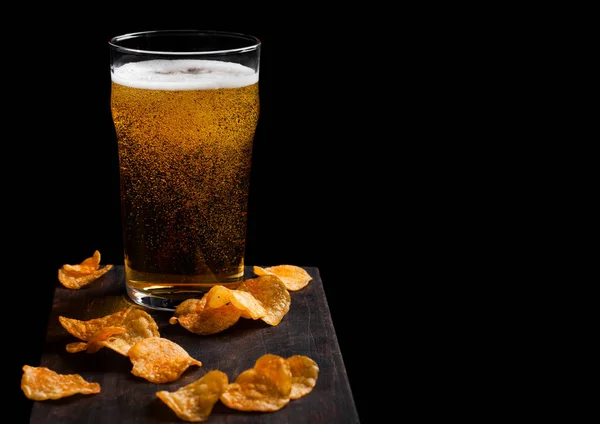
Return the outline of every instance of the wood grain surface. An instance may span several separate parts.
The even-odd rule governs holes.
[[[154,384],[131,373],[132,364],[129,358],[105,347],[93,355],[85,352],[69,353],[64,349],[68,343],[78,341],[61,326],[58,320],[59,316],[84,320],[105,316],[132,303],[125,294],[123,265],[116,267],[91,285],[79,290],[70,290],[57,285],[40,365],[65,374],[78,373],[91,382],[99,382],[102,392],[92,395],[76,395],[57,400],[36,401],[32,407],[30,424],[54,423],[58,424],[183,423],[155,394],[160,390],[173,391],[198,379],[212,369],[219,369],[227,374],[231,383],[240,372],[253,367],[255,361],[263,354],[270,353],[282,356],[305,355],[316,361],[320,370],[316,385],[311,393],[299,399],[291,400],[282,410],[271,412],[244,412],[231,409],[220,402],[216,403],[206,423],[276,423],[347,424],[360,423],[318,269],[313,267],[303,267],[314,279],[300,291],[290,292],[292,301],[290,309],[278,326],[271,326],[260,320],[241,319],[233,326],[219,334],[203,336],[192,333],[180,326],[168,324],[171,312],[146,310],[157,322],[161,336],[180,344],[190,355],[203,363],[203,367],[191,366],[174,383]],[[252,267],[246,266],[246,278],[254,277]]]

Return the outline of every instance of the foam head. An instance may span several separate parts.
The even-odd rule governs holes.
[[[128,63],[112,69],[111,75],[112,81],[118,84],[135,88],[170,90],[197,90],[242,87],[256,83],[258,79],[258,72],[248,67],[237,63],[212,60],[186,59],[178,59],[170,60],[156,59],[145,61]]]

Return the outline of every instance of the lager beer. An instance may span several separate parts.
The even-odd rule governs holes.
[[[244,259],[247,223],[247,210],[253,141],[259,115],[258,71],[239,63],[210,59],[168,59],[161,58],[128,62],[111,70],[111,111],[118,144],[125,272],[128,294],[135,302],[160,309],[172,310],[187,297],[199,297],[216,283],[233,289],[244,279]]]

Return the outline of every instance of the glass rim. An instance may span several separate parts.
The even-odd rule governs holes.
[[[255,36],[243,33],[237,32],[218,30],[174,29],[176,30],[168,30],[154,30],[126,33],[111,37],[108,43],[111,48],[121,53],[144,54],[171,55],[175,56],[184,55],[199,55],[229,54],[250,52],[258,49],[261,44],[261,40]],[[241,39],[248,41],[248,45],[234,48],[217,50],[193,51],[152,50],[131,48],[118,44],[123,41],[146,36],[154,36],[157,35],[197,35],[220,36],[232,39],[234,38]]]

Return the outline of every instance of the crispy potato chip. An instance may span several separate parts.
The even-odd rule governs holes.
[[[225,305],[231,301],[232,293],[233,291],[221,285],[214,285],[208,292],[204,294],[204,298],[206,298],[206,302],[205,307],[213,308],[217,308]]]
[[[203,296],[207,298],[206,308],[217,308],[230,303],[240,310],[241,316],[245,318],[256,319],[262,318],[268,313],[262,304],[262,303],[249,292],[229,289],[221,285],[215,285]]]
[[[302,355],[293,355],[295,356],[288,357],[287,360],[290,366],[291,376],[291,386],[290,399],[297,399],[310,393],[314,387],[315,387],[319,372],[318,364],[312,358]]]
[[[66,349],[69,353],[74,353],[82,351],[87,351],[87,353],[94,353],[104,346],[98,342],[108,340],[112,335],[124,333],[128,330],[123,327],[107,327],[102,329],[96,333],[91,337],[89,341],[85,342],[75,342],[67,344]]]
[[[217,308],[206,308],[207,299],[205,294],[201,299],[193,298],[187,299],[179,304],[176,308],[173,315],[169,320],[169,324],[179,324],[184,328],[191,332],[201,335],[206,335],[215,334],[225,330],[234,325],[240,318],[241,311],[232,304],[226,304]]]
[[[256,299],[252,293],[246,291],[234,290],[233,296],[231,302],[236,307],[241,311],[241,317],[248,319],[263,319],[267,314],[267,309],[265,308],[260,300]]]
[[[38,401],[53,399],[58,399],[78,394],[96,394],[102,390],[98,383],[85,381],[82,376],[78,374],[60,374],[45,367],[33,367],[25,364],[22,368],[24,372],[21,381],[21,388],[27,398]]]
[[[226,374],[219,370],[211,370],[201,378],[194,382],[180,388],[174,392],[164,391],[160,391],[156,392],[157,397],[161,399],[180,419],[190,422],[202,422],[207,420],[220,396],[226,389],[228,385],[228,378]]]
[[[169,320],[170,324],[179,324],[186,328],[194,323],[196,319],[198,314],[202,312],[206,303],[206,298],[202,297],[203,298],[189,298],[181,302],[176,308],[172,316]]]
[[[116,327],[121,326],[126,316],[134,310],[135,306],[130,306],[111,314],[101,317],[88,320],[80,320],[69,318],[62,316],[58,317],[60,323],[66,331],[75,337],[81,340],[88,341],[99,331],[107,327]]]
[[[133,365],[132,374],[145,379],[153,383],[165,383],[177,380],[186,369],[192,365],[202,366],[201,362],[193,358],[178,344],[168,339],[159,337],[149,337],[141,340],[134,344],[128,352],[128,355]]]
[[[124,318],[120,326],[126,328],[126,332],[117,334],[112,337],[99,341],[98,344],[108,347],[124,356],[128,356],[128,352],[132,346],[136,344],[140,340],[151,337],[160,337],[158,325],[152,316],[144,310],[136,307],[130,307],[132,309]]]
[[[103,347],[108,347],[122,355],[127,356],[127,353],[132,346],[139,341],[145,338],[152,337],[160,337],[158,326],[154,318],[143,309],[134,306],[130,306],[112,314],[99,318],[83,321],[59,316],[59,320],[61,324],[69,333],[78,338],[85,341],[90,342],[95,335],[99,334],[102,330],[113,327],[122,327],[127,331],[115,333],[103,339],[99,339],[88,345],[81,345],[77,343],[73,343],[66,348],[71,352],[75,352],[82,348],[87,349],[88,353],[92,353]]]
[[[254,272],[257,276],[274,275],[280,278],[288,290],[293,291],[297,291],[305,287],[312,279],[312,278],[307,271],[300,267],[292,265],[278,265],[264,268],[257,266],[253,267]]]
[[[67,274],[65,270],[59,270],[59,281],[66,287],[70,289],[79,289],[86,286],[95,281],[112,269],[114,265],[109,264],[93,272],[93,273],[81,276],[71,276]]]
[[[291,305],[291,297],[289,292],[279,277],[272,275],[265,275],[243,281],[236,290],[250,292],[254,298],[261,302],[267,313],[261,319],[268,324],[273,326],[278,325],[289,310]]]
[[[226,390],[220,397],[221,402],[230,408],[243,411],[259,411],[266,412],[279,410],[289,403],[292,384],[290,366],[287,360],[282,357],[271,354],[264,354],[255,363],[254,368],[246,370],[239,374],[234,382],[229,384]]]
[[[67,288],[72,289],[79,289],[88,285],[112,269],[113,265],[110,264],[103,267],[104,268],[99,268],[100,258],[100,253],[97,249],[91,257],[86,259],[81,263],[77,265],[64,264],[58,271],[58,278],[61,284]]]
[[[80,264],[74,265],[67,264],[63,265],[62,269],[72,275],[83,275],[90,274],[97,270],[99,267],[101,257],[100,253],[97,249],[91,257],[86,259],[82,262]]]
[[[109,264],[91,273],[82,275],[73,275],[61,268],[58,272],[58,278],[62,285],[67,288],[76,290],[86,286],[93,282],[105,274],[113,268],[113,264]]]

